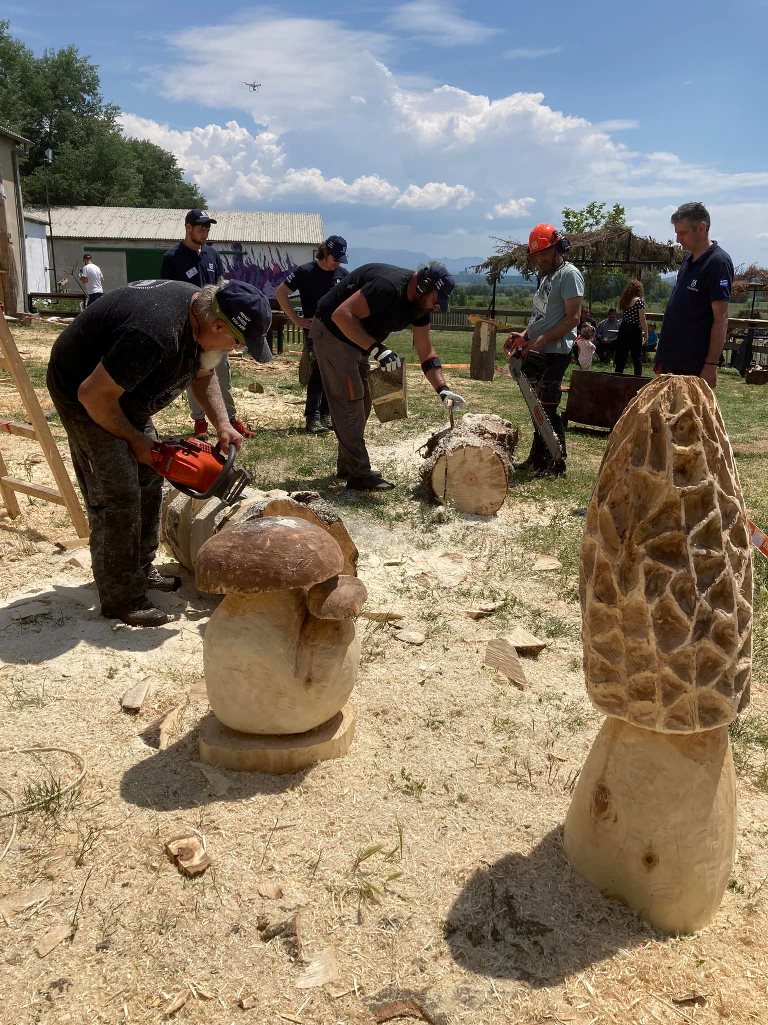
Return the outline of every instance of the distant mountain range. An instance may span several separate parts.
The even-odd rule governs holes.
[[[415,269],[430,262],[440,262],[462,283],[469,281],[483,281],[485,276],[476,274],[471,268],[483,262],[487,258],[483,256],[473,256],[450,258],[437,256],[433,257],[424,252],[401,249],[379,249],[352,246],[348,248],[349,270],[366,263],[387,263],[402,267]],[[507,274],[504,279],[504,284],[514,284],[525,279],[515,274]]]

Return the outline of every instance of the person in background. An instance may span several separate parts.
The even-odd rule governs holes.
[[[587,371],[591,370],[594,355],[596,351],[596,346],[594,341],[596,334],[596,328],[592,325],[588,323],[584,323],[574,343],[574,349],[578,364],[581,370]]]
[[[451,403],[456,410],[465,406],[465,400],[448,388],[441,368],[442,364],[432,345],[430,313],[437,310],[447,311],[449,297],[456,283],[444,265],[432,264],[415,271],[386,264],[367,264],[355,269],[320,300],[310,331],[338,442],[337,477],[346,478],[348,489],[363,491],[387,491],[395,486],[371,465],[364,434],[372,403],[368,382],[369,360],[373,357],[384,372],[395,372],[402,367],[403,359],[385,344],[390,333],[410,328],[416,352],[422,371],[444,405]]]
[[[726,340],[728,327],[728,306],[734,274],[733,263],[728,253],[715,241],[709,239],[710,215],[702,203],[694,202],[681,205],[672,215],[671,221],[675,229],[677,241],[687,253],[681,264],[674,288],[666,306],[656,359],[655,373],[687,374],[701,377],[714,389],[717,383],[717,370]]]
[[[86,293],[86,308],[91,305],[103,296],[103,275],[101,270],[92,260],[91,254],[85,253],[83,259],[83,266],[80,272],[79,277],[80,282],[84,285]]]
[[[613,354],[620,323],[617,317],[615,308],[610,308],[606,318],[597,325],[596,342],[598,359],[602,362],[608,362]]]
[[[619,308],[622,318],[616,341],[615,370],[616,374],[623,374],[628,355],[631,357],[635,376],[642,376],[643,347],[648,333],[645,311],[644,289],[639,279],[631,279],[625,287],[619,302]]]
[[[328,402],[323,388],[322,379],[309,332],[319,300],[349,273],[340,265],[348,263],[346,239],[332,234],[320,245],[313,260],[295,268],[276,290],[275,297],[280,308],[288,319],[303,330],[304,346],[309,363],[310,371],[306,389],[305,414],[306,432],[312,434],[323,434],[330,429],[323,421],[328,419],[329,409]],[[290,295],[298,291],[300,299],[302,314],[299,318],[290,301]]]
[[[564,428],[558,409],[561,399],[562,381],[569,364],[580,318],[584,284],[583,275],[566,257],[569,247],[568,240],[550,224],[538,224],[530,232],[528,248],[529,258],[539,278],[539,285],[534,296],[530,321],[523,333],[511,332],[503,346],[508,358],[518,351],[524,356],[522,370],[537,394],[562,447],[563,459],[557,462],[553,460],[538,430],[534,428],[530,452],[526,460],[515,466],[536,476],[561,476],[566,474],[566,445]]]
[[[185,216],[185,238],[165,252],[162,261],[160,278],[185,282],[201,287],[208,284],[215,284],[223,276],[224,268],[219,253],[207,242],[211,225],[218,222],[202,209],[192,209]],[[246,427],[237,416],[233,395],[230,363],[226,354],[216,367],[216,375],[231,425],[244,437],[254,437],[254,432]],[[194,423],[193,429],[195,437],[204,441],[208,435],[208,424],[205,413],[190,387],[186,393]]]
[[[649,329],[645,345],[644,355],[651,354],[655,354],[658,346],[658,337],[659,337],[654,324],[649,324]]]

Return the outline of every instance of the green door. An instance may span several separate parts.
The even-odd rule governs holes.
[[[145,279],[155,279],[160,277],[161,264],[165,249],[136,249],[130,248],[125,250],[127,278],[128,282]]]

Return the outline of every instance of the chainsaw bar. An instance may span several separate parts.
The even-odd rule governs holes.
[[[518,385],[528,408],[533,422],[554,461],[561,462],[564,457],[562,446],[540,401],[533,388],[522,370],[523,358],[518,355],[513,355],[509,361],[509,367],[510,373]]]

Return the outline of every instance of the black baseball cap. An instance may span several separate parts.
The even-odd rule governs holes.
[[[439,307],[442,312],[448,312],[448,298],[455,288],[455,280],[444,265],[437,263],[421,268],[417,273],[417,283],[422,294],[426,294],[433,290],[437,290]]]
[[[207,211],[199,209],[192,209],[187,214],[185,218],[185,224],[189,224],[194,226],[216,224],[217,222],[215,219],[211,218]]]
[[[348,263],[347,252],[347,242],[343,237],[336,235],[331,235],[325,241],[325,248],[331,256],[342,264]]]
[[[258,344],[270,328],[272,315],[269,303],[265,295],[257,287],[246,282],[231,280],[217,287],[212,298],[212,309],[215,317],[224,321],[240,344],[250,347]]]

